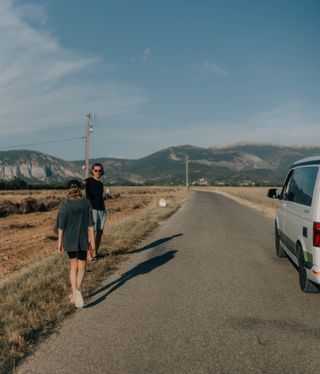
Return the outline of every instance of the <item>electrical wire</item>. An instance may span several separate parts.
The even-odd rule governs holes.
[[[38,145],[51,144],[64,142],[76,140],[82,139],[86,139],[85,138],[84,136],[80,137],[66,138],[63,139],[50,141],[44,142],[35,143],[23,144],[16,145],[12,146],[0,147],[0,150],[4,149],[8,149],[20,147],[34,146]]]

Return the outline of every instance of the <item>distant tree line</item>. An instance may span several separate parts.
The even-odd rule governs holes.
[[[66,183],[62,182],[27,182],[24,180],[20,178],[15,178],[9,181],[5,180],[0,180],[0,190],[39,190],[62,189],[66,189]]]
[[[23,179],[17,177],[11,180],[0,180],[0,190],[53,190],[62,189],[60,190],[66,189],[66,182],[28,182]],[[155,183],[147,183],[143,184],[135,183],[128,181],[118,181],[118,183],[111,183],[106,180],[105,186],[112,186],[116,185],[127,186],[153,186]]]
[[[66,182],[28,182],[23,179],[19,178],[15,178],[9,181],[5,180],[0,180],[0,190],[49,190],[66,189]],[[219,181],[215,180],[213,181],[208,181],[208,186],[246,186],[251,187],[255,186],[258,187],[279,186],[283,183],[276,181],[258,181],[246,183],[239,181],[229,181],[231,180]],[[110,182],[106,181],[105,186],[143,186],[166,185],[174,185],[178,186],[180,185],[184,185],[184,181],[180,180],[176,180],[175,182],[169,182],[167,181],[163,183],[146,182],[142,184],[123,180],[121,181],[116,181]],[[192,185],[197,186],[202,185],[196,182],[191,182]]]

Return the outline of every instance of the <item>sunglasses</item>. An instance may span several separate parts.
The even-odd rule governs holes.
[[[103,169],[95,169],[92,171],[96,172],[100,172],[101,174],[102,170]]]

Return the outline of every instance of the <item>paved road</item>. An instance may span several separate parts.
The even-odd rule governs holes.
[[[100,290],[93,298],[89,307],[78,312],[64,323],[60,332],[43,344],[35,355],[26,361],[19,369],[20,373],[175,373],[318,373],[320,364],[320,295],[307,295],[299,292],[297,271],[288,260],[275,258],[273,241],[273,221],[257,212],[219,195],[201,192],[196,192],[192,197],[144,247],[140,248]]]

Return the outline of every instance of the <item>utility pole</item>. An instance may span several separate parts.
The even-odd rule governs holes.
[[[188,192],[189,190],[189,157],[190,156],[186,155],[185,163],[186,169],[186,188]]]
[[[89,172],[90,164],[89,166],[90,150],[90,135],[93,130],[92,116],[89,112],[86,116],[87,118],[85,126],[86,134],[85,140],[86,138],[85,145],[85,176],[88,177],[89,177],[90,171]]]

